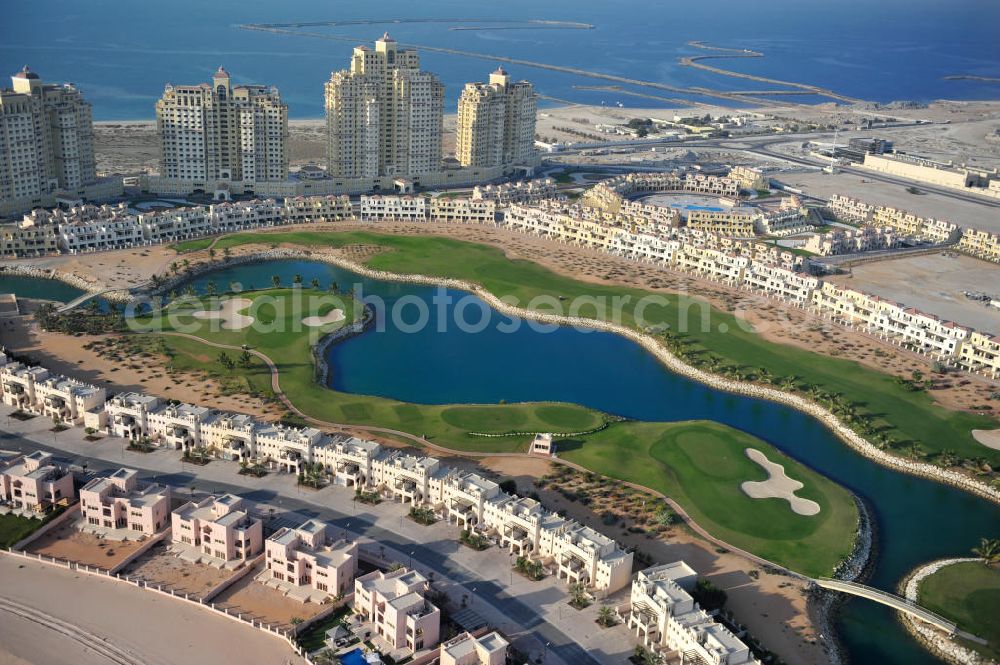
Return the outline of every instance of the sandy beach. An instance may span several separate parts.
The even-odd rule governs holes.
[[[0,558],[0,579],[4,580],[0,596],[53,616],[135,655],[146,665],[217,665],[221,663],[302,663],[286,642],[214,613],[177,600],[121,583],[2,554]],[[52,636],[52,631],[37,624],[18,619],[12,621],[7,613],[0,611],[0,662],[48,665],[64,663],[76,665],[104,665],[110,661],[79,647],[73,640]]]

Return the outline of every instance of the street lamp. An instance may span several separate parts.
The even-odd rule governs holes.
[[[413,565],[413,556],[415,552],[412,550],[409,554],[409,567],[412,571]]]

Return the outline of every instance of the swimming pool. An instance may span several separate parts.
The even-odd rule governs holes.
[[[357,648],[339,657],[340,665],[367,665],[362,649]]]
[[[682,206],[683,209],[689,211],[701,211],[722,212],[724,209],[721,207],[710,206],[706,206],[690,204],[687,204]]]

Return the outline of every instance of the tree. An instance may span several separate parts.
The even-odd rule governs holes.
[[[600,625],[604,627],[608,627],[613,626],[616,622],[614,613],[611,607],[605,605],[600,608],[598,612],[598,618],[597,620]]]
[[[299,286],[303,283],[303,279],[302,275],[298,274],[296,274],[293,278],[293,284]]]
[[[339,293],[339,286],[337,282],[333,280],[330,284],[329,289],[330,292],[335,294]]]
[[[569,590],[571,597],[570,603],[575,606],[580,607],[585,606],[588,602],[586,588],[582,583],[577,582],[570,585]]]
[[[216,252],[214,248],[209,248],[208,252],[210,259],[214,259],[216,254]]]
[[[311,281],[311,287],[314,289],[318,290],[320,286],[320,280],[317,278],[313,278]]]
[[[1000,562],[1000,539],[995,539],[981,538],[979,546],[972,549],[972,553],[983,559],[986,566],[991,566]]]
[[[231,250],[228,246],[223,249],[223,255],[226,261],[230,260],[231,254]]]
[[[655,517],[657,524],[664,526],[670,526],[678,521],[678,516],[667,506],[662,506],[657,512]]]
[[[215,280],[209,280],[206,285],[206,294],[214,296],[217,292],[217,286]]]
[[[272,285],[276,288],[280,286],[281,281],[281,277],[278,275],[272,275],[271,279]]]
[[[235,363],[229,355],[224,351],[219,354],[218,358],[218,362],[224,367],[229,370],[231,370],[235,367]]]
[[[242,368],[250,368],[252,361],[252,355],[248,350],[244,349],[240,356],[239,362]]]

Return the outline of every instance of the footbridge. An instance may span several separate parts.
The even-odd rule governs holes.
[[[142,285],[139,287],[126,288],[120,287],[108,288],[98,291],[85,293],[57,308],[57,313],[63,313],[71,311],[91,300],[111,293],[122,292],[134,293],[136,289],[140,288]]]
[[[868,586],[852,582],[822,578],[812,580],[819,587],[869,599],[910,615],[933,626],[945,631],[950,635],[954,635],[959,632],[956,624],[902,597]]]

